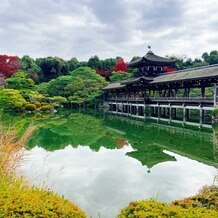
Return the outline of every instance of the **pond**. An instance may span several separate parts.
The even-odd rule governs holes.
[[[107,218],[116,217],[121,208],[125,207],[129,202],[142,199],[154,198],[161,201],[168,202],[195,194],[203,185],[211,185],[218,172],[218,149],[214,141],[214,131],[204,131],[181,128],[154,123],[136,121],[120,117],[78,113],[67,111],[61,113],[40,115],[3,115],[3,122],[8,123],[13,123],[21,135],[30,124],[37,126],[36,130],[28,142],[26,156],[21,167],[23,174],[36,185],[44,185],[77,204],[90,216]]]

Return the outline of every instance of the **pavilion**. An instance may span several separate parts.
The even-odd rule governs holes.
[[[108,112],[110,113],[146,119],[148,118],[152,119],[178,123],[195,125],[208,127],[208,126],[212,121],[210,113],[214,108],[218,106],[218,65],[212,65],[184,70],[174,71],[175,67],[175,61],[155,55],[153,52],[149,51],[144,57],[135,60],[129,63],[129,67],[133,67],[137,70],[136,77],[126,80],[110,84],[104,88],[104,99],[110,107]],[[195,123],[190,115],[193,110],[198,111],[198,122]],[[182,113],[182,117],[176,116]]]

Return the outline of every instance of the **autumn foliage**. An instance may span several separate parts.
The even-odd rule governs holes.
[[[19,63],[19,58],[16,56],[0,55],[0,74],[1,74],[5,77],[9,77],[13,75],[16,71],[17,72],[20,66]]]
[[[128,66],[127,65],[122,58],[118,58],[120,59],[117,59],[116,66],[115,64],[114,71],[118,72],[117,71],[129,72],[128,71]]]
[[[168,73],[172,73],[172,72],[176,71],[176,68],[170,68],[166,66],[165,67],[164,65],[163,70]]]

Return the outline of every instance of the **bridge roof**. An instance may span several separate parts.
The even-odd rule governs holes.
[[[129,67],[135,67],[142,63],[143,62],[155,63],[159,63],[160,65],[160,63],[164,65],[165,64],[170,64],[175,63],[175,61],[167,58],[161,57],[157,55],[156,55],[151,51],[149,51],[146,55],[133,61],[128,64]]]
[[[187,81],[199,79],[218,78],[218,64],[214,65],[206,66],[205,67],[193,68],[179,71],[175,71],[175,72],[162,75],[155,78],[150,84],[156,84],[174,82]]]
[[[107,86],[102,89],[104,90],[117,89],[118,89],[126,87],[126,85],[123,85],[119,82],[115,82],[117,83],[112,83]]]
[[[154,77],[150,77],[142,76],[143,77],[132,78],[125,80],[119,82],[122,84],[126,84],[129,85],[127,84],[140,83],[141,81],[145,81],[149,82],[154,80]]]

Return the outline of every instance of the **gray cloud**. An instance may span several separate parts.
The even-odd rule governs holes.
[[[46,0],[1,0],[0,11],[0,49],[1,53],[23,55],[28,54],[33,57],[54,56],[59,56],[68,59],[76,55],[81,60],[86,60],[91,56],[97,54],[102,58],[122,56],[128,61],[133,55],[144,55],[146,52],[146,45],[151,44],[154,52],[160,55],[173,54],[185,54],[192,57],[198,57],[205,51],[209,51],[213,49],[218,49],[218,27],[217,29],[218,17],[216,10],[218,3],[216,0],[202,0],[200,4],[198,0],[183,1],[185,0],[165,0],[161,1],[155,0],[137,0],[133,1],[127,0],[104,0]]]

